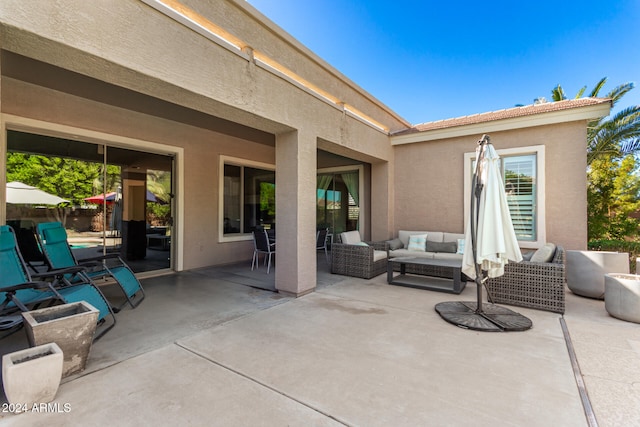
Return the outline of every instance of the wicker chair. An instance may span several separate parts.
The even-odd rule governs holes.
[[[374,261],[375,251],[381,251],[388,252],[388,244],[385,240],[380,242],[366,242],[367,246],[355,244],[333,243],[331,249],[332,260],[331,263],[331,271],[332,273],[369,279],[387,272],[387,257]]]
[[[557,246],[555,253],[551,261],[546,263],[523,261],[516,263],[510,263],[505,266],[505,275],[489,279],[486,283],[492,302],[543,310],[559,313],[565,313],[565,291],[564,286],[566,282],[565,257],[565,251],[561,246]]]

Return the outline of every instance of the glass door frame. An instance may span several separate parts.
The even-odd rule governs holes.
[[[184,224],[183,219],[184,207],[184,148],[95,131],[8,114],[1,114],[0,119],[0,157],[2,158],[0,166],[6,172],[7,140],[7,131],[11,130],[67,139],[93,144],[97,146],[114,147],[165,155],[173,157],[173,170],[172,175],[174,196],[171,201],[171,207],[173,222],[172,230],[171,261],[171,271],[180,271],[184,270]],[[0,223],[6,223],[6,173],[1,173],[0,178]],[[136,273],[140,277],[155,275],[163,270]]]
[[[365,191],[365,187],[364,166],[360,164],[355,164],[357,165],[334,167],[317,169],[316,176],[324,174],[338,174],[344,172],[349,172],[358,171],[359,209],[358,230],[363,237],[368,224],[366,212],[369,211],[365,208],[368,204],[368,199],[370,196]],[[317,217],[316,222],[317,224]]]

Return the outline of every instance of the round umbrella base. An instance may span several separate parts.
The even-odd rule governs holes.
[[[477,310],[477,302],[444,302],[436,304],[435,309],[444,320],[457,326],[468,329],[492,332],[523,331],[532,328],[532,321],[526,317],[509,309],[488,303],[481,304],[481,310]]]

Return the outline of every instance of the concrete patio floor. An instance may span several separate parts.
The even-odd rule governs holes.
[[[64,380],[48,413],[0,414],[0,425],[17,426],[49,425],[163,425],[278,426],[282,425],[505,426],[589,426],[561,327],[562,315],[510,306],[533,321],[534,327],[527,332],[491,333],[463,330],[443,321],[433,308],[437,302],[475,299],[475,285],[471,282],[460,296],[388,285],[384,274],[369,281],[327,274],[319,257],[318,291],[295,300],[270,291],[275,275],[243,265],[197,270],[143,280],[148,297],[136,310],[125,309],[118,314],[118,325],[93,345],[86,371]],[[598,426],[640,426],[640,325],[614,319],[605,312],[603,302],[579,297],[568,292],[565,319]],[[0,342],[3,353],[28,346],[22,331]]]

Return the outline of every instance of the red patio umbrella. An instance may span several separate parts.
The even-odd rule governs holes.
[[[84,198],[85,201],[89,203],[99,204],[103,204],[106,202],[107,205],[110,205],[114,203],[116,199],[116,192],[110,192],[112,193],[107,193],[106,196],[102,194],[97,195],[86,198]]]

